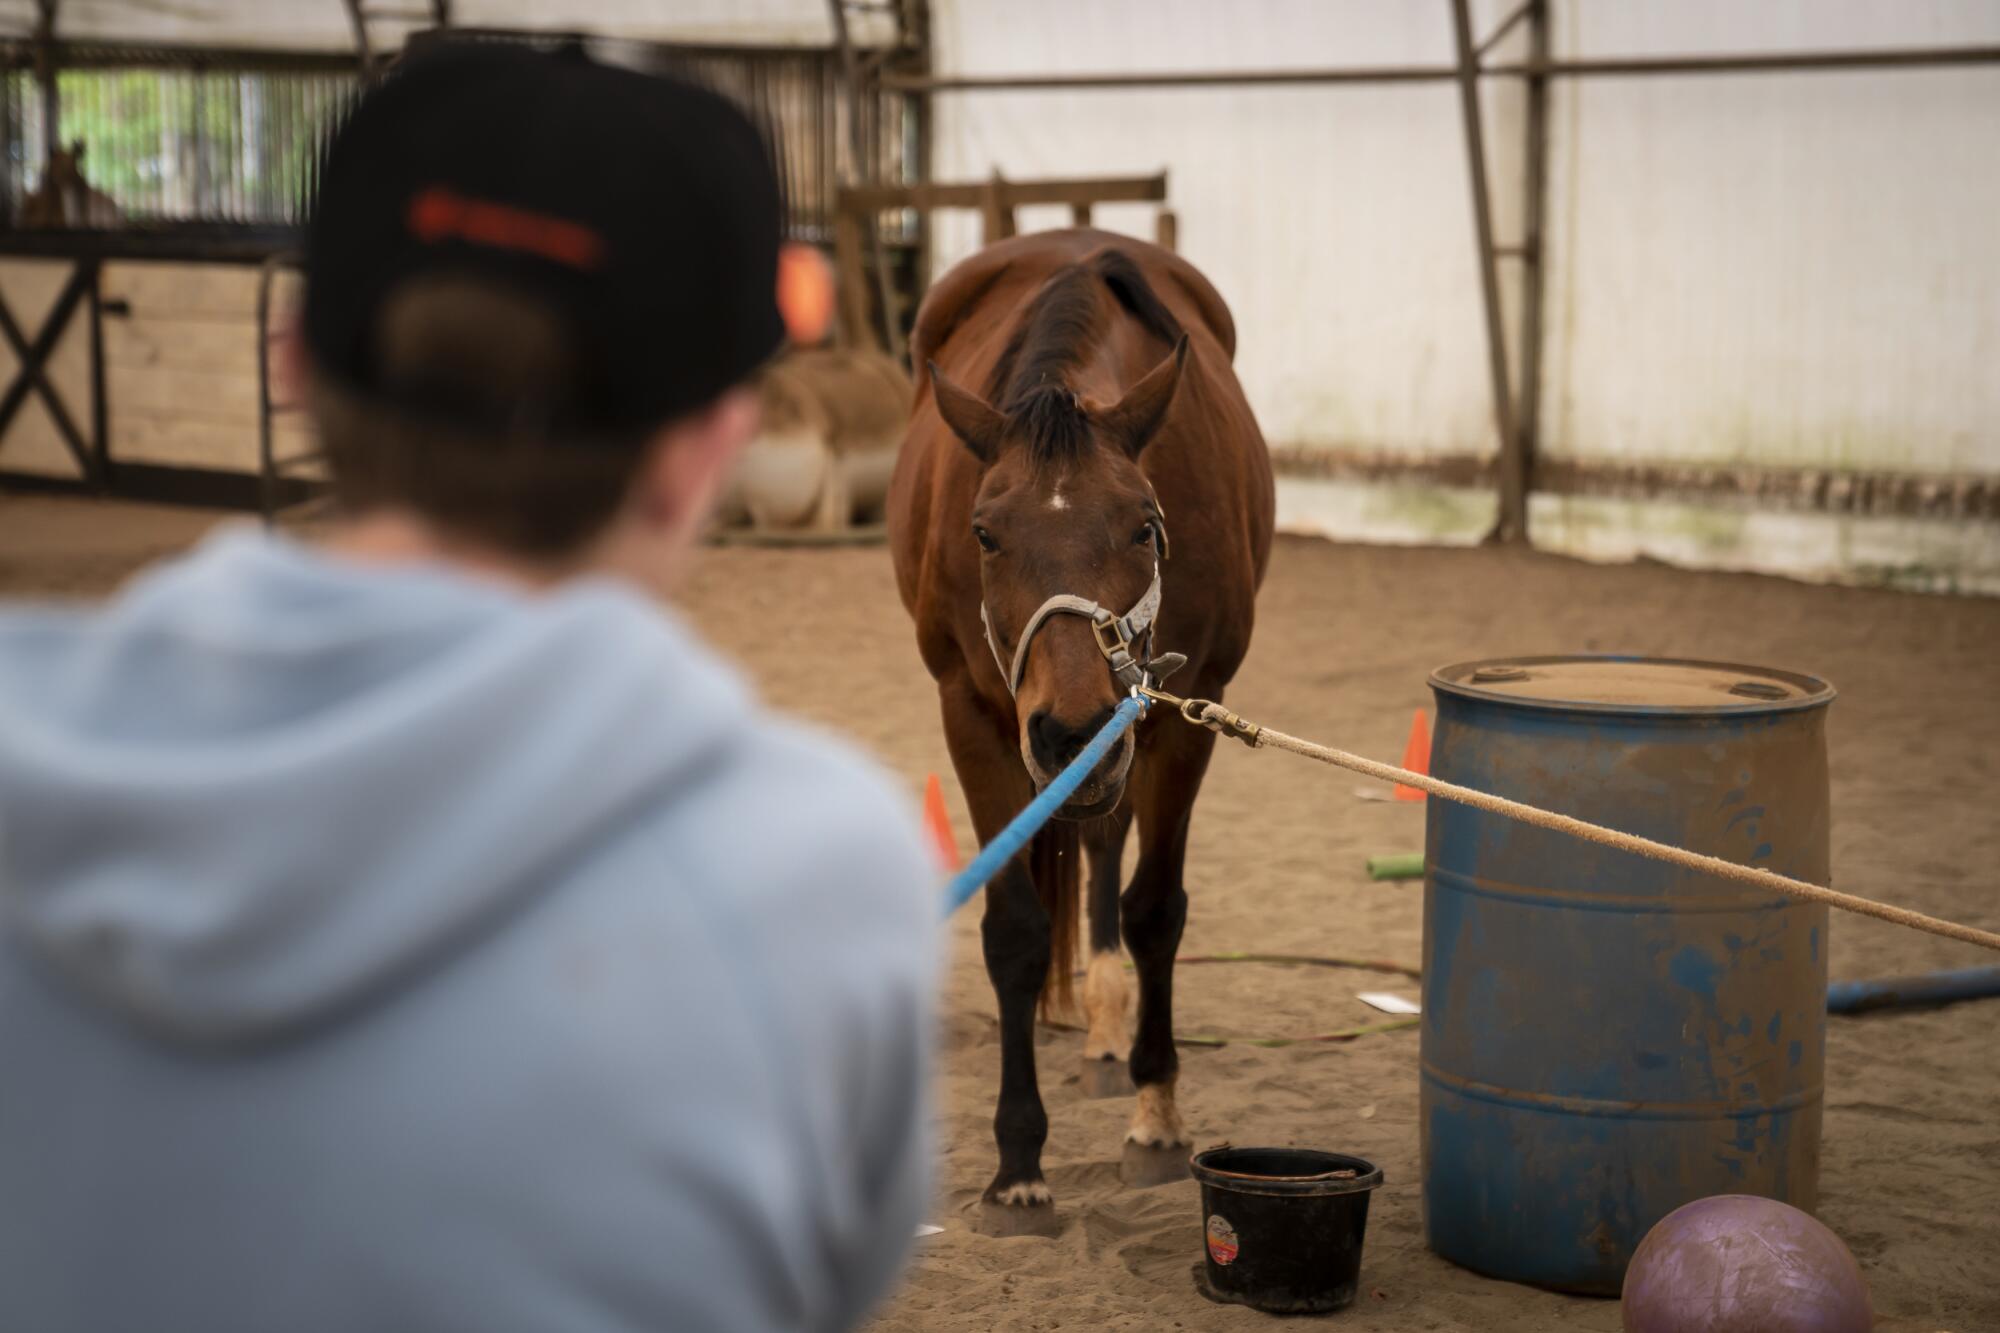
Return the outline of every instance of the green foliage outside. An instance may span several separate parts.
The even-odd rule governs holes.
[[[321,131],[353,84],[342,75],[282,75],[143,70],[67,70],[58,74],[61,143],[83,142],[82,174],[93,186],[109,195],[128,217],[286,223],[300,218],[312,188],[316,147]],[[23,121],[18,136],[31,162],[21,186],[31,189],[41,179],[39,96],[31,80],[19,102]]]

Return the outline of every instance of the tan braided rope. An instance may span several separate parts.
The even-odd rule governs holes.
[[[1642,856],[1945,937],[2000,951],[2000,935],[1839,891],[1760,868],[1746,866],[1672,846],[1440,780],[1309,741],[1267,727],[1255,728],[1217,704],[1206,702],[1197,715],[1183,714],[1230,735],[1249,740],[1253,746],[1281,749],[1386,782],[1400,783],[1439,797]]]

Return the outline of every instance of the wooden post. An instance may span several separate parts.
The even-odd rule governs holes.
[[[850,346],[861,348],[879,348],[874,322],[870,314],[867,276],[863,262],[863,243],[860,220],[849,207],[838,206],[835,220],[835,260],[839,321],[842,340]]]
[[[108,484],[111,470],[110,459],[108,407],[104,353],[101,290],[102,262],[94,258],[82,262],[90,267],[89,324],[91,383],[91,439],[94,462],[94,484],[101,492]]]
[[[1085,228],[1092,226],[1092,205],[1088,202],[1080,202],[1072,206],[1072,225],[1079,228]]]
[[[982,244],[989,244],[1018,234],[1013,201],[1007,193],[1004,180],[997,168],[985,184],[982,208],[983,222]]]
[[[1155,224],[1155,242],[1163,248],[1172,251],[1177,250],[1177,216],[1173,210],[1161,208],[1156,215]]]

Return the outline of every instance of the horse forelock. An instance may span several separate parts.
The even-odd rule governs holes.
[[[1012,400],[1006,411],[1008,421],[1025,445],[1030,461],[1039,466],[1075,461],[1093,448],[1093,438],[1088,419],[1075,392],[1064,384],[1057,382],[1034,387]]]

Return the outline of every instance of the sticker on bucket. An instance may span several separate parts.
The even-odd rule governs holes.
[[[1227,1266],[1233,1263],[1238,1255],[1238,1234],[1227,1220],[1219,1214],[1208,1217],[1206,1230],[1207,1234],[1206,1241],[1209,1255],[1218,1265]]]

